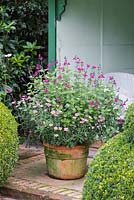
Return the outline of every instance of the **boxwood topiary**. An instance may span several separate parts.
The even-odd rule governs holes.
[[[89,168],[84,185],[83,192],[83,200],[134,200],[134,146],[131,146],[127,141],[125,133],[122,133],[117,136],[113,138],[105,145],[104,145],[90,165]]]
[[[2,103],[0,101],[0,187],[3,185],[10,174],[16,162],[18,157],[17,153],[18,147],[18,142],[17,129],[18,125],[13,116],[6,106]]]
[[[124,128],[126,135],[127,141],[131,143],[132,144],[134,144],[134,103],[132,103],[128,108],[126,112],[126,113],[124,121],[125,121],[124,124],[123,128]]]

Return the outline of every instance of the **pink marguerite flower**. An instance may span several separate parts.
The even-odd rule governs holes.
[[[70,89],[72,87],[68,84],[66,84],[65,87],[66,89]]]
[[[38,60],[42,61],[43,59],[42,55],[40,53],[38,56]]]
[[[98,67],[94,65],[92,68],[95,69]]]
[[[86,118],[82,118],[80,122],[82,124],[86,123],[88,120]]]
[[[51,104],[50,103],[46,103],[44,104],[48,107],[51,107]]]
[[[109,79],[111,81],[114,79],[113,76],[110,76]]]
[[[68,128],[64,128],[64,131],[67,132],[68,132],[69,129]]]
[[[95,105],[94,101],[90,101],[89,104],[91,107],[95,107]]]
[[[57,76],[58,79],[62,79],[62,76],[60,75]]]
[[[39,112],[37,110],[33,110],[33,113],[36,114]]]
[[[53,127],[53,124],[49,124],[49,127]]]
[[[98,76],[98,79],[102,79],[100,78],[104,79],[106,77],[102,74]]]
[[[83,74],[84,78],[87,78],[88,74],[84,73],[86,74]]]
[[[45,83],[48,83],[50,81],[46,79],[42,81]]]
[[[78,117],[79,115],[79,113],[75,113],[75,117]]]
[[[43,92],[47,93],[48,91],[48,89],[44,89]]]
[[[87,64],[86,68],[89,69],[90,68],[90,64]]]
[[[77,70],[80,72],[84,70],[85,69],[81,67],[77,67]]]
[[[119,124],[123,124],[124,121],[121,117],[118,121]]]
[[[115,101],[116,103],[120,101],[119,100],[118,98],[115,98]]]
[[[6,89],[6,93],[8,94],[12,93],[12,89]]]
[[[90,76],[90,79],[94,79],[95,77],[94,73],[93,75],[92,73]]]

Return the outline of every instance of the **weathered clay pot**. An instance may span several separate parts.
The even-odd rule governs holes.
[[[78,146],[71,148],[62,147],[47,145],[49,144],[44,144],[45,154],[46,158],[46,162],[48,173],[49,176],[60,179],[77,179],[82,177],[85,175],[87,167],[87,159],[89,150],[88,146]]]

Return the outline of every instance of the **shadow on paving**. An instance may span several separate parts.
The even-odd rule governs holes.
[[[75,199],[76,200],[80,200],[82,196],[81,194],[82,192],[84,177],[80,179],[74,180],[60,180],[52,178],[47,175],[47,171],[45,161],[44,151],[43,147],[35,148],[36,147],[26,148],[22,145],[21,145],[19,149],[19,156],[20,158],[13,172],[9,178],[8,179],[4,187],[0,189],[1,193],[5,194],[6,196],[10,196],[10,197],[22,200],[71,200]],[[94,145],[96,146],[92,146],[89,150],[89,152],[88,165],[92,159],[95,155],[99,146],[100,145]]]

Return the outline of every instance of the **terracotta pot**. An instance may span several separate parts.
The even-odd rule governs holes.
[[[49,176],[60,179],[77,179],[82,177],[85,175],[87,168],[87,159],[89,150],[88,146],[78,146],[71,148],[64,147],[60,146],[61,147],[56,146],[52,146],[47,144],[44,144],[45,154],[46,158],[46,162],[48,173]]]

